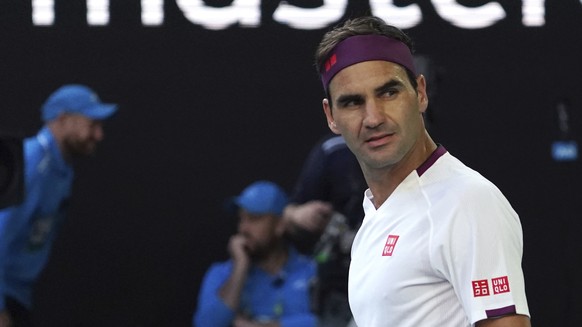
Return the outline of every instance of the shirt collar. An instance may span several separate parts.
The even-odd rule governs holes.
[[[37,139],[38,141],[45,151],[50,157],[52,162],[52,166],[61,171],[68,171],[72,169],[69,163],[66,162],[55,138],[50,129],[46,126],[44,126],[37,135]]]

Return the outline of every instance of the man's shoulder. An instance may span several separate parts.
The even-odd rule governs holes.
[[[234,262],[230,259],[222,261],[216,261],[211,264],[210,269],[218,269],[216,270],[223,269],[229,269],[232,267],[233,263]]]
[[[459,187],[463,188],[470,187],[475,187],[479,185],[490,186],[493,184],[477,171],[469,167],[456,157],[447,152],[438,159],[426,172],[423,176],[426,177],[426,180],[440,183],[448,183],[450,187]]]
[[[40,161],[47,151],[45,149],[41,144],[38,138],[38,134],[24,139],[23,143],[24,155],[27,161]]]
[[[303,270],[307,269],[308,270],[315,270],[316,266],[316,264],[312,257],[303,254],[297,251],[295,248],[291,247],[290,250],[290,255],[289,259],[293,268]]]
[[[206,275],[209,276],[228,275],[231,272],[233,264],[231,260],[227,260],[223,261],[218,261],[211,263],[206,272]]]
[[[321,138],[317,145],[320,150],[324,153],[328,155],[337,151],[342,150],[348,150],[345,140],[342,136],[333,134],[325,136]]]
[[[447,154],[442,156],[434,166],[434,170],[429,170],[423,188],[427,195],[434,200],[439,199],[433,203],[446,203],[449,208],[472,208],[477,204],[480,208],[482,203],[487,203],[489,208],[497,207],[497,205],[510,206],[504,195],[498,187],[491,181],[475,170],[465,165],[458,159],[451,155]]]

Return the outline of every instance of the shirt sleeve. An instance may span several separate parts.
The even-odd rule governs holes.
[[[226,305],[218,295],[219,288],[223,285],[227,278],[229,273],[228,267],[223,264],[213,264],[204,276],[199,295],[197,309],[193,317],[192,323],[193,327],[229,327],[234,319],[236,313]]]
[[[0,311],[5,310],[6,282],[6,266],[9,261],[10,249],[9,247],[12,241],[22,233],[27,233],[26,226],[30,217],[38,204],[39,198],[38,186],[39,174],[35,168],[43,153],[37,153],[30,144],[25,143],[25,157],[24,161],[25,165],[25,195],[22,203],[0,210]]]
[[[29,184],[30,186],[24,202],[16,206],[6,208],[0,211],[0,311],[5,309],[4,297],[6,296],[6,265],[10,262],[11,250],[10,245],[18,237],[29,232],[28,226],[31,215],[38,203],[37,192],[34,192],[33,185]]]
[[[484,183],[467,190],[451,209],[447,237],[443,239],[440,248],[444,250],[435,256],[443,260],[438,264],[441,270],[453,286],[471,323],[481,320],[515,313],[529,315],[525,293],[524,277],[521,265],[523,249],[523,239],[521,225],[518,216],[500,191],[492,184]]]

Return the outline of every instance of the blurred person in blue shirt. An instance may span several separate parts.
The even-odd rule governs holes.
[[[239,218],[238,232],[229,239],[228,249],[231,258],[226,261],[213,264],[205,274],[198,298],[198,306],[193,318],[193,326],[200,327],[279,327],[309,327],[317,325],[317,320],[310,308],[310,284],[316,273],[315,263],[309,258],[300,254],[284,239],[285,225],[281,216],[288,201],[287,194],[277,185],[268,181],[258,181],[245,188],[241,194],[230,201],[233,207],[237,209]]]
[[[73,158],[93,155],[97,145],[104,137],[102,121],[112,116],[117,110],[117,104],[102,103],[94,91],[84,85],[71,84],[60,87],[48,97],[41,109],[44,125],[37,134],[24,140],[24,171],[25,193],[23,201],[16,205],[0,210],[0,327],[13,327],[30,326],[30,312],[32,308],[32,296],[34,285],[48,260],[52,245],[63,221],[71,191],[73,176],[73,169],[71,165]]]

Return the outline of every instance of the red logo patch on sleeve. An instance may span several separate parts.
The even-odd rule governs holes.
[[[397,235],[389,235],[384,247],[382,254],[382,256],[392,256],[392,255],[398,239],[400,237]]]
[[[494,278],[493,277],[492,282],[494,294],[497,294],[510,292],[509,284],[507,275],[502,277]]]
[[[490,295],[489,288],[488,279],[483,279],[485,280],[480,280],[472,281],[474,298],[475,297],[488,296]]]

